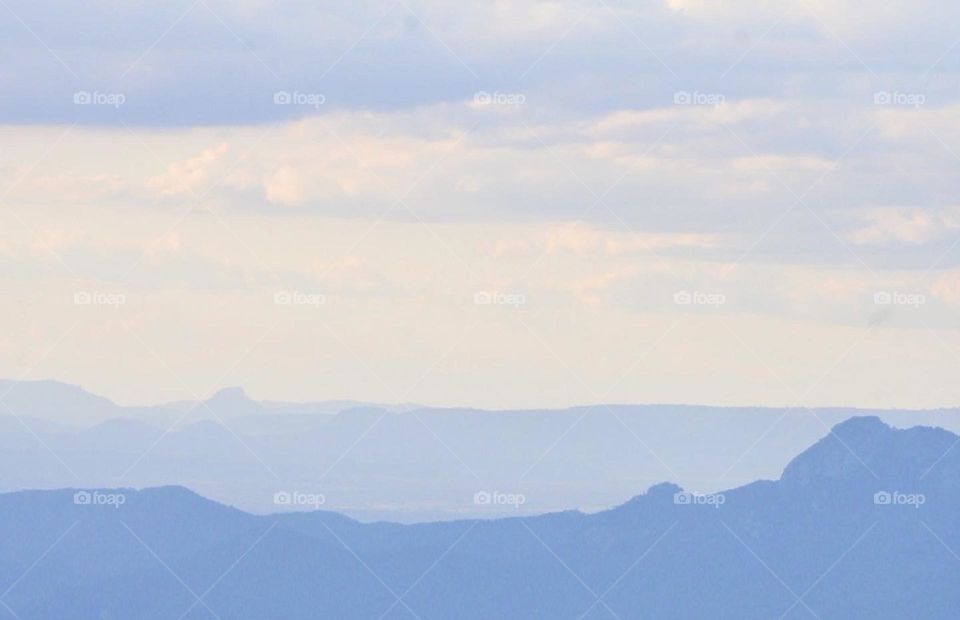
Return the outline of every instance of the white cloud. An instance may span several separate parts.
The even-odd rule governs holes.
[[[865,215],[866,225],[847,234],[846,238],[853,243],[860,245],[884,245],[894,243],[921,244],[953,234],[960,226],[960,207],[939,210],[914,208],[908,209],[884,208],[872,210]]]
[[[198,155],[185,160],[172,163],[168,166],[166,172],[147,180],[147,187],[164,196],[184,195],[195,194],[208,188],[213,181],[210,174],[228,151],[228,146],[225,142],[215,147],[206,148]]]
[[[575,297],[588,306],[597,307],[604,303],[604,295],[612,288],[624,281],[635,277],[642,270],[635,266],[625,266],[562,284],[562,289],[571,292]]]
[[[691,234],[677,233],[673,234],[641,233],[630,231],[614,231],[591,228],[579,223],[573,223],[549,227],[545,233],[543,246],[548,253],[567,252],[583,254],[618,255],[655,252],[659,250],[682,248],[692,249],[696,248],[707,249],[716,247],[719,243],[718,236],[709,234]]]
[[[267,200],[274,203],[291,206],[297,206],[302,204],[305,198],[303,183],[296,171],[289,167],[283,167],[263,178],[263,184]]]
[[[930,287],[931,293],[939,299],[953,306],[960,306],[960,272],[954,270],[937,277],[932,283]]]

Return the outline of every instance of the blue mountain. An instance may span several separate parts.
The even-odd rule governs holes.
[[[960,437],[941,429],[918,427],[898,431],[871,417],[849,419],[789,463],[778,481],[760,481],[721,493],[703,494],[662,483],[617,508],[593,514],[570,512],[482,521],[471,520],[415,524],[361,523],[335,513],[320,511],[254,515],[213,502],[182,488],[27,491],[0,495],[0,619],[287,618],[956,618],[960,605],[960,525]]]
[[[203,401],[185,401],[138,407],[121,406],[72,386],[51,381],[0,383],[0,493],[22,489],[185,486],[205,496],[254,513],[273,512],[277,478],[327,495],[327,508],[364,520],[416,521],[531,515],[573,509],[594,512],[614,507],[663,480],[703,491],[716,491],[779,476],[789,459],[828,434],[832,426],[851,417],[874,415],[900,429],[923,423],[960,432],[957,409],[917,411],[601,404],[554,410],[509,410],[439,409],[329,401],[314,403],[280,403],[252,400],[241,388],[228,388]],[[498,488],[527,496],[520,509],[467,502],[477,490],[479,478],[487,489]]]

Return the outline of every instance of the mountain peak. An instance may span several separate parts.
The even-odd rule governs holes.
[[[219,390],[212,395],[209,400],[226,399],[239,399],[250,400],[243,387],[237,386],[229,386],[231,387],[226,387]]]
[[[892,427],[885,423],[877,416],[857,416],[838,423],[831,430],[832,433],[845,437],[864,436],[871,436],[881,434],[888,431],[893,431]]]
[[[619,506],[612,509],[613,512],[625,510],[631,510],[642,507],[672,502],[675,494],[684,491],[679,485],[671,482],[661,482],[650,486],[644,493],[634,496]]]
[[[874,478],[887,480],[914,479],[945,455],[944,450],[957,439],[956,435],[941,428],[917,426],[907,429],[900,429],[889,426],[876,416],[864,416],[851,418],[834,426],[826,436],[791,461],[783,471],[782,481],[806,484],[829,480],[853,480],[863,478]]]
[[[220,390],[215,393],[206,401],[206,405],[219,415],[255,414],[262,412],[262,406],[257,402],[251,399],[241,387],[228,387]]]
[[[84,425],[98,422],[115,417],[118,406],[110,400],[87,391],[80,386],[51,380],[8,380],[0,379],[0,390],[4,395],[3,400],[7,407],[18,416],[34,417],[69,424]]]

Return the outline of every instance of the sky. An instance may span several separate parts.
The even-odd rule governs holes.
[[[653,0],[633,2],[377,1],[340,2],[179,0],[165,3],[0,1],[0,309],[0,377],[60,380],[78,384],[128,405],[206,396],[224,386],[241,385],[255,398],[292,401],[342,398],[491,408],[555,407],[598,402],[893,407],[941,407],[960,403],[958,313],[960,309],[960,36],[956,32],[960,5],[946,0],[768,0]]]

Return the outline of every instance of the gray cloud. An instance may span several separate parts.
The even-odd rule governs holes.
[[[749,2],[720,14],[696,2],[593,3],[587,2],[506,4],[478,2],[459,3],[456,11],[438,2],[388,3],[188,2],[142,5],[95,2],[49,11],[43,4],[14,0],[8,3],[13,15],[0,26],[3,52],[17,58],[3,77],[0,119],[12,123],[71,123],[157,125],[255,124],[348,109],[393,110],[467,99],[481,89],[525,93],[538,107],[589,113],[660,106],[681,89],[725,94],[729,98],[787,97],[813,100],[862,96],[849,88],[859,82],[866,94],[881,89],[927,92],[931,100],[955,100],[957,58],[948,52],[956,36],[946,24],[954,23],[959,9],[947,2],[925,2],[921,10],[898,0],[884,10],[848,3],[811,12],[791,10],[789,3],[771,3],[762,11]],[[273,105],[273,93],[282,90],[325,94],[323,107]],[[122,107],[73,105],[73,94],[81,90],[126,96]]]

